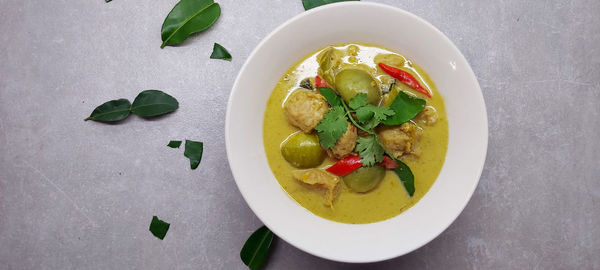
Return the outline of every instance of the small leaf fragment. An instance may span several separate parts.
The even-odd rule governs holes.
[[[131,103],[126,99],[119,99],[117,100],[113,100],[106,102],[99,106],[94,109],[90,116],[85,119],[85,121],[91,120],[101,122],[113,122],[122,120],[128,117],[130,113]]]
[[[254,270],[260,269],[260,268],[265,262],[273,239],[274,235],[266,226],[262,226],[251,235],[245,243],[240,253],[241,260],[251,269]]]
[[[212,0],[180,0],[173,8],[164,20],[161,31],[161,37],[163,42],[161,45],[161,49],[168,45],[170,46],[180,44],[192,34],[206,30],[213,25],[220,16],[221,12],[220,6]]]
[[[190,165],[192,170],[196,169],[199,165],[201,161],[203,152],[203,143],[201,142],[200,142],[188,140],[185,141],[185,145],[184,156],[190,159]]]
[[[393,158],[392,158],[399,166],[394,171],[400,179],[406,190],[411,197],[413,196],[415,191],[414,180],[414,176],[410,168],[403,162],[397,159]]]
[[[140,93],[135,99],[131,107],[131,112],[141,117],[150,117],[157,116],[169,113],[175,111],[178,107],[178,101],[173,97],[159,90],[145,90]]]
[[[352,1],[361,1],[359,0],[302,0],[303,6],[305,9],[306,10],[307,10],[320,6],[328,4],[337,2]]]
[[[167,147],[168,146],[172,148],[179,148],[182,142],[183,141],[178,141],[172,140],[168,143]]]
[[[163,240],[166,235],[167,231],[169,230],[170,224],[164,221],[160,220],[157,216],[153,216],[149,229],[152,234],[158,238],[162,240]]]
[[[228,61],[232,61],[232,57],[230,53],[221,45],[217,43],[214,43],[213,50],[213,51],[210,57],[212,59],[220,59]]]

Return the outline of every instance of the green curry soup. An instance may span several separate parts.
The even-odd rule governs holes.
[[[298,203],[320,217],[343,223],[360,224],[382,221],[398,215],[419,201],[431,187],[441,170],[445,157],[448,139],[448,125],[443,99],[428,76],[418,65],[402,55],[382,47],[364,44],[343,44],[325,47],[310,54],[293,65],[280,79],[267,102],[263,125],[263,140],[268,161],[274,175],[284,190]],[[414,194],[410,195],[411,183],[404,184],[394,170],[402,161],[407,165],[414,176]],[[399,119],[408,116],[409,121],[387,126],[391,118]],[[328,93],[334,93],[334,99],[343,100],[343,104],[335,103],[324,97]],[[403,97],[405,102],[394,102]],[[330,91],[319,86],[330,87]]]

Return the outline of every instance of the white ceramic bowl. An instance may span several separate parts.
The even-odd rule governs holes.
[[[483,96],[475,76],[463,55],[446,36],[429,23],[410,13],[387,5],[361,2],[346,2],[324,6],[303,13],[291,19],[276,29],[263,40],[251,54],[239,73],[232,90],[227,109],[226,124],[226,142],[228,158],[232,172],[241,193],[248,204],[261,221],[279,237],[300,249],[317,256],[336,261],[351,262],[371,262],[389,259],[408,253],[426,244],[446,229],[457,217],[465,207],[476,187],[483,168],[486,155],[488,134],[487,117]],[[272,173],[268,165],[262,138],[263,118],[267,100],[277,82],[290,66],[309,53],[327,45],[347,42],[357,42],[377,44],[399,52],[414,60],[432,77],[445,101],[449,125],[449,143],[445,163],[437,180],[427,194],[414,206],[396,217],[377,223],[353,225],[330,221],[315,215],[301,206],[285,193]]]

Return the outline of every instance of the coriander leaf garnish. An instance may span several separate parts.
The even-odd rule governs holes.
[[[388,107],[379,107],[369,104],[356,110],[356,114],[359,121],[363,124],[366,129],[372,129],[379,125],[382,121],[388,118],[388,116],[392,116],[396,113]]]
[[[131,103],[126,99],[119,99],[117,100],[112,100],[104,103],[94,109],[90,116],[85,119],[85,121],[91,120],[101,122],[114,122],[122,120],[128,117],[130,113]]]
[[[163,240],[166,235],[167,231],[169,230],[170,224],[164,221],[160,220],[157,216],[153,216],[149,229],[152,234],[158,238],[162,240]]]
[[[374,115],[373,111],[363,107],[361,107],[355,111],[356,115],[356,117],[359,123],[364,124],[368,122],[372,119],[373,119]]]
[[[232,57],[230,53],[221,45],[217,43],[214,43],[213,50],[213,51],[210,57],[212,59],[220,59],[228,61],[232,61]]]
[[[190,165],[192,170],[196,169],[199,165],[202,158],[203,150],[203,143],[201,142],[187,140],[186,139],[185,144],[184,156],[189,158],[190,162]]]
[[[357,143],[356,149],[359,153],[359,155],[362,159],[363,166],[372,166],[379,162],[381,162],[383,159],[384,150],[381,144],[377,139],[376,134],[368,137],[362,137],[358,138]]]
[[[212,26],[220,16],[221,12],[220,6],[212,0],[180,0],[173,8],[164,20],[161,31],[162,42],[161,47],[176,45],[181,43],[188,38],[191,34],[203,31]]]
[[[346,131],[348,127],[348,124],[345,117],[346,113],[343,107],[339,106],[336,106],[326,113],[324,117],[321,121],[314,129],[317,130],[320,143],[325,149],[329,149],[334,147],[337,141]]]
[[[352,115],[352,113],[351,109],[347,107],[346,103],[342,101],[342,105],[345,110],[349,120],[351,121],[353,125],[365,132],[369,134],[374,134],[374,131],[371,129],[367,129],[359,124],[354,118]]]
[[[179,141],[171,140],[168,144],[167,146],[173,148],[179,148],[182,142],[183,141]]]
[[[378,139],[373,129],[383,121],[396,113],[388,107],[378,107],[367,103],[367,94],[359,94],[355,96],[350,100],[348,106],[332,89],[325,87],[318,87],[319,91],[333,107],[324,117],[316,127],[321,145],[326,149],[333,148],[340,137],[346,132],[347,126],[346,117],[358,128],[372,136],[358,138],[356,150],[361,158],[363,166],[371,166],[383,160],[384,149]],[[357,120],[354,119],[353,113],[356,113]]]
[[[273,239],[274,235],[266,226],[262,226],[253,233],[252,234],[245,243],[240,253],[241,260],[251,269],[254,270],[260,269],[265,262]]]
[[[355,95],[350,101],[348,105],[349,105],[349,107],[355,110],[368,104],[368,98],[366,94],[365,93],[362,93]]]
[[[367,103],[367,95],[363,93],[356,95],[356,96],[350,100],[349,105],[352,109],[354,109],[359,123],[361,123],[365,129],[372,129],[379,125],[382,121],[388,118],[388,116],[392,116],[396,113],[388,107],[380,107],[372,105]]]

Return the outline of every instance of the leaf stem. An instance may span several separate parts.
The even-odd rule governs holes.
[[[374,132],[363,127],[356,122],[353,117],[350,110],[347,106],[343,100],[341,100],[341,102],[343,106],[346,111],[346,114],[352,123],[357,127],[365,132],[366,132],[369,134],[374,135]]]

